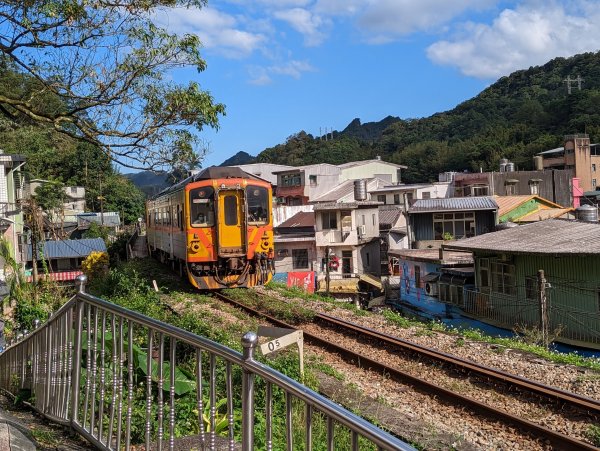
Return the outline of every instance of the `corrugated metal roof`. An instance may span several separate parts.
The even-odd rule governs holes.
[[[480,197],[473,197],[430,199],[424,199],[418,200],[410,207],[409,212],[412,213],[424,213],[446,211],[461,211],[484,210],[498,210],[498,205],[492,196],[482,196]]]
[[[46,241],[39,244],[39,257],[41,260],[41,254],[46,259],[73,258],[87,257],[91,252],[96,251],[105,252],[106,248],[105,241],[101,238],[94,238],[92,239],[71,240],[53,241]],[[32,259],[32,247],[30,243],[26,250],[26,260],[29,261]]]
[[[277,226],[278,227],[286,228],[307,227],[315,227],[315,216],[314,212],[298,212],[293,216]]]
[[[392,209],[379,209],[379,222],[380,226],[387,226],[391,227],[395,224],[402,213],[401,208],[396,208]]]
[[[77,215],[78,225],[81,227],[85,227],[92,223],[101,224],[103,223],[105,227],[118,227],[120,224],[120,217],[118,212],[106,212],[102,213],[85,213]]]
[[[560,147],[556,148],[544,151],[538,153],[538,155],[546,155],[553,154],[557,153],[564,152],[564,147]]]
[[[466,239],[453,241],[450,245],[444,245],[445,248],[470,250],[480,250],[524,254],[567,254],[600,255],[600,223],[594,223],[578,221],[557,219],[549,219],[544,221],[540,221]]]

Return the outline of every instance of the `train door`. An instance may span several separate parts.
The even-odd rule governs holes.
[[[219,219],[218,223],[219,251],[219,256],[240,256],[245,255],[246,251],[245,228],[244,201],[242,190],[221,190],[218,195],[218,203]]]

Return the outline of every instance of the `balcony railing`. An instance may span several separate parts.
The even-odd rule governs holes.
[[[182,380],[177,366],[182,353],[191,356],[194,362],[188,370],[186,390],[192,390],[197,416],[193,448],[217,449],[217,415],[220,424],[226,418],[225,439],[229,450],[237,449],[239,439],[242,450],[252,450],[256,442],[265,443],[266,449],[324,448],[357,450],[367,444],[386,450],[413,450],[408,445],[290,378],[255,360],[256,334],[249,332],[242,337],[243,354],[219,344],[87,294],[82,290],[86,279],[82,275],[80,291],[43,325],[16,343],[11,344],[0,356],[0,388],[14,396],[30,391],[32,407],[50,420],[69,426],[101,450],[132,449],[134,427],[144,438],[145,449],[175,449],[180,409],[190,408],[178,404],[177,384]],[[274,399],[276,395],[285,403],[283,418],[275,418]],[[259,388],[265,392],[260,408],[254,401]],[[316,443],[316,430],[321,425],[320,436],[325,443]],[[224,416],[217,414],[218,405],[227,407]],[[255,415],[264,416],[263,421],[255,421]],[[237,441],[233,431],[242,431]],[[258,431],[265,435],[255,441]],[[284,427],[275,430],[274,423]]]

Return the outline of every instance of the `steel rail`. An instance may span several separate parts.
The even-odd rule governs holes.
[[[512,385],[523,391],[528,391],[540,396],[559,402],[569,406],[578,408],[594,414],[600,414],[600,401],[581,395],[563,390],[556,387],[548,386],[536,381],[502,371],[445,353],[431,349],[385,333],[348,321],[325,314],[318,314],[317,319],[321,322],[337,327],[345,328],[373,339],[379,340],[387,344],[393,345],[454,367],[460,370],[476,374],[477,376],[495,380],[495,381]]]
[[[340,354],[346,361],[363,368],[374,370],[408,384],[419,388],[429,394],[440,398],[451,404],[468,407],[475,413],[481,414],[490,419],[496,420],[515,426],[537,438],[548,440],[555,449],[581,450],[597,450],[598,448],[594,446],[519,417],[513,415],[488,405],[438,386],[393,367],[388,366],[364,355],[347,349],[309,332],[303,331],[304,338],[308,341],[333,352]],[[220,293],[214,292],[216,297],[249,313],[266,319],[277,326],[298,330],[298,328],[272,316],[247,306]],[[321,315],[316,315],[317,319]]]

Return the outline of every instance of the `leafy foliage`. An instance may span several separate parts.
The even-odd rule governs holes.
[[[501,158],[510,158],[520,170],[533,169],[532,157],[538,152],[562,145],[563,135],[587,132],[593,142],[600,140],[600,52],[577,55],[570,58],[556,58],[544,65],[516,72],[499,80],[474,98],[462,103],[452,110],[417,119],[400,119],[389,116],[378,123],[361,124],[356,118],[341,132],[333,132],[333,140],[316,139],[303,131],[289,137],[285,143],[266,149],[257,156],[257,161],[294,165],[321,163],[336,164],[380,156],[387,161],[408,166],[402,177],[407,182],[435,181],[438,173],[448,171],[474,171],[496,169]],[[563,79],[580,74],[585,81],[581,91],[575,89],[569,96]]]
[[[40,124],[62,135],[91,144],[104,152],[110,158],[125,166],[148,169],[197,163],[200,157],[197,148],[200,142],[194,130],[199,131],[205,126],[217,127],[218,116],[224,113],[224,106],[214,102],[209,93],[201,90],[197,81],[181,86],[164,75],[170,70],[190,66],[201,72],[206,68],[200,53],[200,43],[197,36],[172,34],[152,22],[157,10],[178,7],[203,7],[204,0],[96,1],[57,1],[3,2],[0,6],[0,17],[4,27],[0,42],[0,108],[9,122],[25,124]]]

